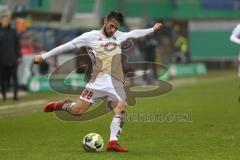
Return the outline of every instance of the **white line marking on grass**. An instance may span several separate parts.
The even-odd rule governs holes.
[[[218,77],[210,78],[202,79],[194,77],[195,78],[187,78],[181,79],[170,81],[170,83],[171,83],[175,86],[186,86],[193,85],[197,83],[199,84],[203,84],[212,83],[219,82],[227,80],[232,79],[232,77]]]
[[[14,104],[2,106],[1,105],[0,110],[3,110],[15,108],[22,108],[32,105],[38,105],[48,102],[45,100],[37,100],[35,101],[25,102],[18,104]]]
[[[235,136],[233,136],[229,135],[231,136],[226,136],[222,137],[222,139],[229,140],[234,140],[235,138]]]

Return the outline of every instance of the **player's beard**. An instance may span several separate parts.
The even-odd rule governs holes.
[[[106,26],[103,27],[103,31],[106,37],[111,37],[113,35],[109,35],[107,32],[106,27]]]

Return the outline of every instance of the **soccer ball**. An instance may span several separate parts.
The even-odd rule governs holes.
[[[95,133],[90,133],[86,135],[83,140],[83,149],[84,147],[85,151],[90,152],[98,152],[102,150],[104,145],[103,139],[99,134]]]

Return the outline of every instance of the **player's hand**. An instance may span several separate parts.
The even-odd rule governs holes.
[[[43,59],[41,55],[36,55],[34,58],[34,64],[41,64],[43,61]]]
[[[153,28],[155,32],[156,31],[159,30],[161,28],[162,24],[163,23],[156,23]]]

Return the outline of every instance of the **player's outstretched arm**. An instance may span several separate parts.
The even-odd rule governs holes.
[[[80,48],[84,46],[88,46],[91,41],[93,36],[92,32],[87,32],[69,42],[59,46],[55,48],[44,54],[40,55],[36,55],[34,59],[34,63],[36,64],[40,64],[41,63],[45,60],[53,56],[70,51],[75,49]]]
[[[151,33],[160,29],[162,25],[162,23],[156,23],[152,28],[146,29],[139,29],[133,30],[129,32],[124,33],[124,40],[128,39],[129,38],[138,38],[143,37]]]
[[[240,30],[240,25],[237,25],[233,31],[230,37],[230,41],[237,44],[240,44],[240,38],[239,40]]]
[[[55,48],[44,54],[40,55],[36,55],[34,58],[34,62],[35,64],[39,64],[42,63],[42,62],[50,57],[63,53],[70,51],[74,49],[76,49],[76,47],[71,40],[70,42],[66,43]]]

